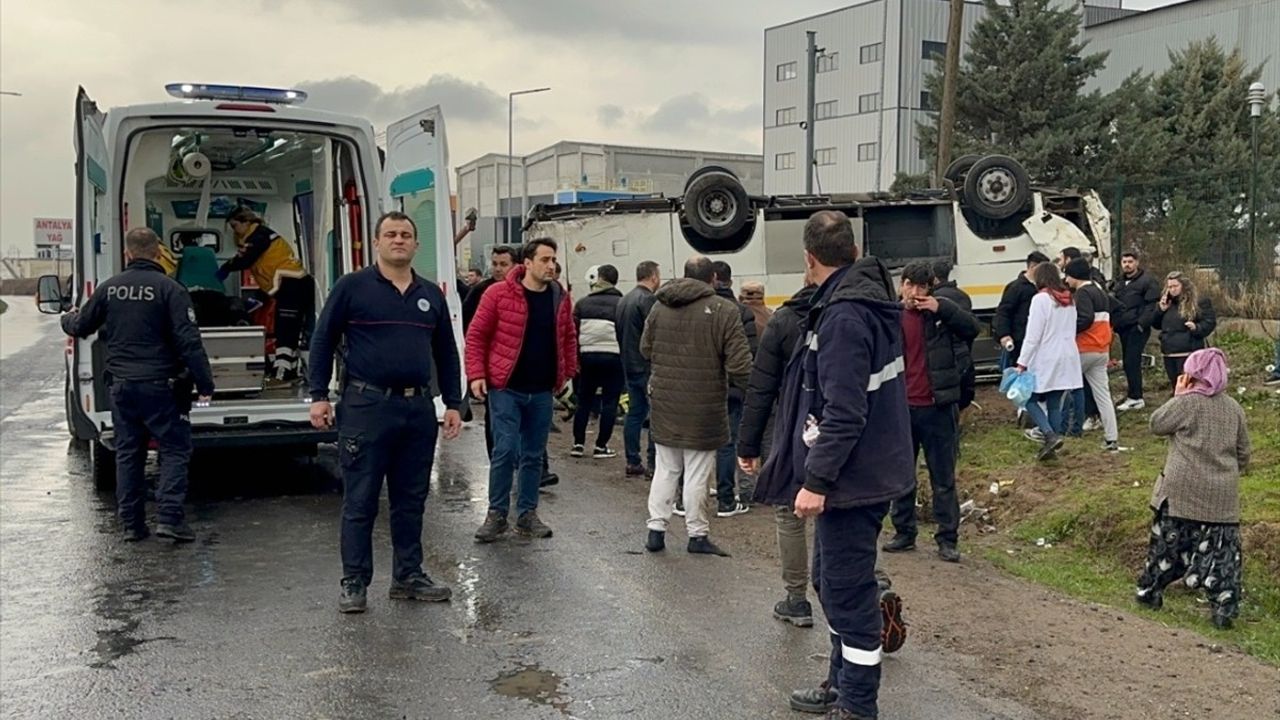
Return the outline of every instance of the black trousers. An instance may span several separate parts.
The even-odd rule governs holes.
[[[827,508],[815,521],[812,575],[814,586],[830,627],[832,647],[827,681],[840,692],[837,705],[857,715],[872,718],[876,717],[880,676],[882,616],[879,606],[880,588],[875,572],[877,539],[890,503],[850,508]]]
[[[1143,351],[1150,337],[1151,330],[1140,331],[1135,326],[1120,333],[1123,359],[1123,367],[1127,383],[1127,399],[1143,399],[1143,388],[1142,361]]]
[[[315,290],[313,277],[307,276],[302,278],[282,278],[278,291],[274,294],[275,306],[275,325],[276,369],[291,372],[295,370],[303,330],[314,325]]]
[[[1178,378],[1183,372],[1188,356],[1172,357],[1165,356],[1163,359],[1164,367],[1172,389],[1176,384]]]
[[[580,370],[577,380],[578,394],[573,426],[573,444],[585,444],[585,436],[593,408],[599,397],[599,430],[595,442],[596,447],[607,447],[615,428],[618,407],[624,379],[620,356],[616,354],[591,352],[580,354]]]
[[[389,397],[348,386],[338,407],[339,454],[344,488],[340,540],[344,579],[353,578],[369,585],[373,574],[372,535],[384,479],[387,487],[390,532],[393,549],[393,577],[401,581],[421,573],[423,553],[421,542],[424,509],[437,441],[438,429],[433,400],[430,396]]]
[[[916,457],[923,448],[932,491],[932,507],[937,528],[935,539],[938,544],[957,544],[960,513],[955,481],[957,429],[957,412],[954,403],[942,406],[910,407],[913,443]],[[892,503],[892,521],[897,533],[915,538],[918,532],[916,509],[917,489],[913,488],[909,494]]]
[[[135,527],[146,523],[145,506],[147,491],[145,468],[149,440],[154,437],[158,446],[160,477],[155,496],[157,508],[157,522],[164,524],[178,524],[184,521],[184,504],[188,483],[188,471],[192,448],[190,423],[169,381],[116,381],[110,387],[112,420],[116,437],[117,507],[120,518],[126,526]]]

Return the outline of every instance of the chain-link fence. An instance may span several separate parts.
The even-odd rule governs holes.
[[[1118,265],[1121,253],[1132,248],[1140,249],[1147,267],[1160,274],[1173,270],[1194,271],[1206,281],[1217,302],[1250,317],[1280,318],[1280,188],[1255,185],[1251,171],[1136,180],[1112,180],[1095,186],[1113,215],[1113,254]]]

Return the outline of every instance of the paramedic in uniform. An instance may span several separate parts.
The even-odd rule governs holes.
[[[415,223],[405,214],[391,211],[378,220],[375,230],[376,263],[337,281],[323,309],[311,343],[310,385],[312,425],[321,429],[332,427],[336,418],[328,397],[335,350],[345,340],[341,402],[337,412],[338,442],[344,489],[340,537],[343,571],[338,611],[355,614],[366,610],[366,590],[373,576],[372,534],[384,477],[388,488],[390,532],[393,549],[393,577],[389,594],[391,599],[445,601],[452,595],[448,587],[436,584],[423,572],[422,524],[438,431],[431,386],[434,368],[445,407],[444,436],[454,440],[461,431],[461,367],[450,316],[442,290],[413,271],[410,264],[419,245]]]
[[[308,325],[314,312],[315,296],[314,282],[297,257],[293,244],[265,225],[250,208],[241,207],[232,212],[227,221],[234,233],[239,250],[236,256],[225,263],[218,272],[218,280],[224,280],[233,272],[250,270],[258,287],[275,300],[274,329],[275,340],[274,375],[277,380],[290,380],[297,376],[299,345],[303,329]]]
[[[188,291],[180,284],[167,276],[159,262],[160,238],[148,227],[130,230],[125,237],[126,270],[101,283],[83,308],[62,316],[61,325],[66,334],[83,339],[98,331],[106,350],[105,363],[109,379],[116,454],[118,511],[128,541],[144,540],[149,534],[145,512],[147,486],[144,473],[149,439],[154,438],[158,444],[160,477],[155,496],[157,507],[156,535],[180,542],[194,541],[194,535],[185,522],[183,504],[185,499],[192,442],[188,414],[192,381],[203,405],[208,402],[215,388]],[[189,372],[190,380],[179,378]]]

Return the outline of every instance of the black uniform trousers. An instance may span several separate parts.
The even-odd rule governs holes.
[[[274,295],[275,305],[275,316],[274,327],[276,354],[275,367],[278,372],[291,373],[296,370],[301,338],[304,330],[313,326],[315,310],[315,289],[313,277],[308,276],[301,278],[282,278],[278,290]]]
[[[399,581],[421,574],[423,554],[421,542],[424,509],[438,436],[438,428],[433,401],[429,394],[409,397],[383,394],[349,385],[345,390],[338,408],[338,443],[344,490],[340,536],[343,579],[358,579],[368,586],[373,576],[372,535],[385,476],[389,506],[389,521],[393,550],[393,578]]]
[[[910,413],[915,454],[917,458],[922,448],[930,478],[933,515],[938,527],[935,536],[936,543],[952,545],[957,544],[960,516],[955,477],[957,436],[957,412],[954,403],[942,406],[912,407]],[[897,533],[915,538],[918,532],[916,512],[917,484],[907,495],[892,504],[892,521]]]
[[[577,378],[578,394],[573,426],[574,444],[583,444],[593,408],[599,403],[599,430],[595,443],[596,447],[607,447],[615,427],[618,407],[623,385],[623,370],[618,354],[590,352],[580,354],[581,370]]]
[[[174,525],[184,522],[184,505],[188,483],[188,470],[192,449],[191,427],[187,415],[190,406],[183,408],[169,380],[141,381],[116,380],[110,388],[115,439],[117,482],[116,492],[119,517],[127,527],[137,527],[146,523],[145,505],[147,492],[145,468],[149,442],[153,437],[157,444],[160,474],[158,487],[155,494],[157,523]]]
[[[828,621],[832,645],[828,678],[829,686],[839,691],[838,706],[860,716],[876,718],[880,676],[882,616],[879,605],[880,587],[875,573],[877,540],[882,523],[889,509],[889,502],[870,505],[850,508],[826,508],[815,520],[812,576],[815,589]]]

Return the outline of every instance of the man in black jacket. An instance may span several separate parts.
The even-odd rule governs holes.
[[[958,286],[957,282],[949,278],[953,268],[952,262],[944,260],[933,262],[932,269],[935,277],[932,295],[938,298],[944,298],[951,301],[967,312],[972,313],[972,301],[970,296]],[[971,405],[976,393],[976,372],[972,358],[974,341],[971,339],[963,343],[963,350],[957,345],[957,359],[960,360],[963,374],[962,380],[961,397],[958,407],[961,412]]]
[[[1121,411],[1144,409],[1142,365],[1143,351],[1149,340],[1153,323],[1162,291],[1162,283],[1147,273],[1141,266],[1140,257],[1135,250],[1122,253],[1121,264],[1123,275],[1115,284],[1115,298],[1121,307],[1115,318],[1114,327],[1121,340],[1123,357],[1123,364],[1127,385],[1126,399],[1116,407]]]
[[[651,437],[647,450],[648,470],[641,460],[640,441],[641,433],[649,415],[649,403],[647,389],[651,365],[640,351],[640,342],[648,315],[656,301],[655,292],[661,283],[659,264],[653,261],[642,261],[636,268],[636,286],[622,298],[617,307],[616,329],[628,397],[628,410],[624,425],[624,450],[627,464],[626,476],[643,476],[654,467],[655,447]]]
[[[750,475],[757,475],[761,463],[768,457],[773,416],[786,367],[802,335],[816,285],[808,284],[774,312],[761,336],[750,379],[738,436],[737,452],[742,470]],[[774,618],[801,627],[813,626],[812,608],[807,596],[809,575],[806,521],[796,516],[789,502],[775,506],[776,533],[787,597],[775,605]],[[755,497],[758,502],[767,503],[769,498]]]
[[[938,526],[935,536],[940,558],[950,563],[961,559],[957,547],[960,516],[955,484],[957,421],[964,371],[957,349],[977,336],[980,328],[975,317],[950,300],[930,295],[934,279],[931,267],[924,263],[911,263],[903,269],[900,292],[904,307],[902,322],[907,399],[910,410],[912,437],[916,455],[923,448],[931,482],[933,514]],[[887,552],[900,552],[914,549],[917,532],[915,503],[917,492],[914,486],[910,492],[893,503],[891,513],[896,535],[882,548]]]
[[[718,451],[716,457],[717,498],[718,502],[717,516],[724,518],[746,513],[749,507],[739,499],[737,491],[737,463],[735,457],[738,432],[743,412],[744,392],[730,387],[727,406],[730,434],[729,442]],[[712,264],[716,275],[713,284],[716,294],[734,302],[742,316],[744,328],[753,358],[758,349],[758,340],[754,316],[750,308],[739,302],[733,290],[732,270],[728,262],[716,261]]]
[[[484,292],[491,286],[504,280],[507,272],[515,265],[516,250],[509,246],[501,245],[493,248],[491,252],[491,272],[490,276],[471,287],[463,301],[462,310],[463,327],[465,332],[474,316]]]
[[[1047,255],[1037,251],[1028,255],[1026,262],[1026,270],[1005,287],[993,320],[993,330],[1002,347],[1001,364],[1002,370],[1012,365],[1018,356],[1024,339],[1029,315],[1031,302],[1037,291],[1029,276],[1032,270],[1041,263],[1050,261]]]
[[[190,420],[191,384],[178,379],[188,373],[202,404],[207,404],[214,391],[214,381],[189,294],[184,286],[168,277],[159,263],[160,239],[150,228],[134,228],[125,235],[126,270],[101,283],[82,309],[62,316],[61,327],[70,337],[85,338],[100,330],[100,341],[105,347],[105,372],[109,376],[112,423],[116,436],[117,507],[127,541],[138,541],[150,536],[144,512],[148,487],[145,472],[148,439],[156,440],[159,453],[160,480],[156,492],[157,536],[187,543],[196,538],[183,517],[192,445]]]
[[[598,393],[599,399],[599,429],[592,454],[593,459],[615,458],[617,454],[608,444],[612,436],[624,380],[616,324],[622,293],[615,288],[620,276],[615,266],[604,264],[595,269],[596,278],[591,286],[592,292],[575,304],[573,310],[578,332],[579,372],[577,379],[577,406],[574,419],[572,456],[581,457],[585,452],[585,435]]]

